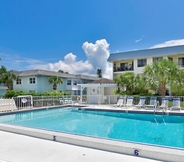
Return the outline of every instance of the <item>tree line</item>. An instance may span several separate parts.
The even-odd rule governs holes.
[[[154,63],[150,65],[146,65],[143,70],[143,73],[140,75],[133,72],[128,72],[118,75],[114,80],[117,85],[118,89],[115,93],[118,94],[124,94],[126,91],[126,94],[130,95],[137,94],[148,94],[150,90],[151,90],[160,96],[165,96],[166,94],[166,90],[169,89],[172,93],[172,95],[184,95],[184,69],[179,66],[178,65],[178,64],[174,62],[169,60],[163,59],[164,60],[154,62]],[[0,84],[3,84],[8,87],[9,91],[13,89],[13,80],[17,80],[17,76],[12,72],[14,71],[8,71],[5,66],[1,66],[0,71]],[[57,86],[58,84],[62,84],[63,82],[61,78],[56,76],[53,76],[49,77],[48,82],[53,85],[53,90],[57,90]],[[101,69],[97,69],[97,75],[100,79],[102,76],[102,71]],[[64,71],[60,70],[62,71],[57,71],[61,73]],[[1,57],[0,60],[1,62]]]

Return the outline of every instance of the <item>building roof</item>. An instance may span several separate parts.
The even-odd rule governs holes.
[[[85,87],[116,87],[116,85],[114,81],[109,79],[103,78],[100,79],[98,78],[99,79],[92,82],[84,84],[76,84],[79,85],[84,88]]]
[[[116,83],[112,80],[104,78],[101,79],[97,80],[96,80],[88,84],[114,84]]]
[[[80,79],[93,80],[98,80],[99,78],[92,76],[84,75],[76,74],[78,75],[70,74],[63,73],[51,71],[46,70],[36,69],[37,70],[33,70],[17,71],[13,71],[14,74],[19,77],[28,76],[57,76],[63,78],[76,78]]]
[[[6,86],[0,86],[0,90],[7,90],[9,88]]]
[[[184,54],[184,45],[180,45],[178,46],[174,46],[158,48],[153,48],[141,50],[129,51],[125,52],[115,53],[110,54],[110,57],[108,59],[109,62],[111,62],[119,60],[125,60],[138,58],[142,58],[156,56],[156,57],[163,56],[171,56],[177,54]]]

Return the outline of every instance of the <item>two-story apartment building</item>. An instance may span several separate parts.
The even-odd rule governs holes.
[[[39,93],[47,91],[52,91],[53,87],[53,85],[49,83],[49,77],[53,76],[57,76],[61,78],[63,82],[63,84],[58,84],[57,87],[57,91],[68,92],[69,92],[73,95],[80,95],[80,86],[76,85],[79,84],[83,84],[91,82],[95,80],[98,80],[99,78],[91,76],[83,75],[78,75],[62,73],[51,71],[36,69],[38,70],[29,70],[14,72],[14,73],[18,78],[17,80],[13,82],[13,89],[16,90],[22,90],[26,92],[37,92]],[[83,93],[86,94],[86,90],[83,90]]]
[[[129,72],[133,72],[137,74],[141,74],[145,65],[151,64],[155,61],[166,59],[172,60],[178,63],[179,66],[184,67],[184,45],[180,45],[178,46],[174,46],[158,48],[154,48],[141,50],[137,50],[124,52],[116,53],[112,53],[108,59],[109,62],[113,63],[113,78],[122,73]]]

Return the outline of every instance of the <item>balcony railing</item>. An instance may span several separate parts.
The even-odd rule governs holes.
[[[127,71],[133,71],[134,70],[133,67],[114,67],[113,72]]]

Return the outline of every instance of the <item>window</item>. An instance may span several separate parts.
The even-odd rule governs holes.
[[[16,81],[16,84],[22,84],[21,79],[19,77]]]
[[[153,62],[160,61],[164,58],[162,57],[155,57],[154,59],[153,57]]]
[[[83,92],[83,95],[87,95],[87,88],[84,88],[82,92]]]
[[[81,81],[79,80],[73,80],[73,85],[81,84]]]
[[[31,84],[35,84],[36,83],[36,79],[34,78],[29,78],[29,83]]]
[[[77,85],[77,81],[75,79],[73,82],[73,85]]]
[[[87,80],[83,80],[82,83],[84,84],[86,84],[92,81]]]
[[[137,61],[137,65],[138,67],[142,67],[146,65],[147,64],[147,60],[145,59],[140,59],[138,60]]]
[[[74,90],[74,95],[80,95],[80,90]]]
[[[184,58],[178,58],[178,62],[179,66],[184,67]]]
[[[71,80],[67,80],[67,85],[71,85]]]

